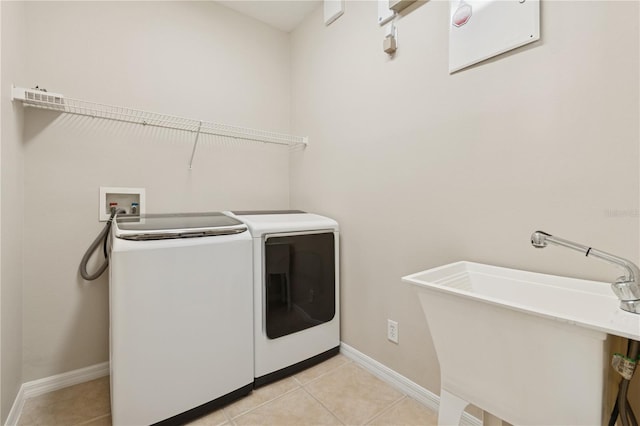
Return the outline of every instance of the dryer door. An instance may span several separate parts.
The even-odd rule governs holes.
[[[264,278],[266,313],[266,333],[268,338],[274,339],[322,324],[332,320],[335,314],[335,244],[333,231],[318,233],[269,235],[265,239],[265,274]]]

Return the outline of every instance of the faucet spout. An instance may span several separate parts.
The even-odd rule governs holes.
[[[550,244],[552,244],[571,249],[582,253],[589,257],[594,257],[605,261],[623,269],[626,274],[618,279],[612,284],[612,290],[621,301],[620,306],[623,310],[634,313],[640,314],[640,285],[638,281],[640,278],[640,269],[632,262],[628,260],[600,250],[554,236],[543,231],[535,231],[531,236],[531,242],[534,247],[539,248],[543,248]]]

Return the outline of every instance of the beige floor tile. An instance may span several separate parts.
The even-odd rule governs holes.
[[[20,426],[33,425],[63,425],[68,426],[82,423],[110,414],[109,377],[104,377],[92,381],[83,383],[29,399],[25,403],[19,422]]]
[[[272,425],[285,426],[290,425],[294,426],[315,425],[341,425],[342,423],[317,401],[307,393],[304,389],[300,388],[277,399],[261,406],[235,419],[234,423],[239,426],[252,425]]]
[[[232,419],[244,413],[295,389],[300,387],[298,383],[291,377],[289,377],[279,381],[257,389],[247,396],[225,407],[224,410],[228,417]]]
[[[404,396],[401,393],[364,370],[352,363],[348,363],[337,368],[315,381],[305,386],[305,389],[342,421],[348,425],[363,424],[389,407]]]
[[[316,379],[338,367],[350,362],[350,360],[343,355],[339,354],[317,365],[307,369],[293,376],[298,380],[299,383],[304,384],[308,383]]]
[[[187,425],[192,426],[219,426],[223,425],[228,424],[228,419],[223,410],[219,409],[205,416],[201,417],[194,421],[187,424]]]
[[[406,397],[377,417],[367,425],[378,426],[389,426],[393,425],[414,426],[437,426],[437,413],[429,409],[422,404],[411,398]]]

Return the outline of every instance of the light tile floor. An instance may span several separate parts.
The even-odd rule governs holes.
[[[293,376],[255,390],[249,395],[191,423],[190,426],[301,425],[416,425],[425,426],[437,424],[437,414],[369,373],[342,355],[338,355],[322,363]],[[109,378],[105,377],[26,400],[18,426],[39,425],[53,426],[64,425],[110,426],[111,422],[109,400]]]

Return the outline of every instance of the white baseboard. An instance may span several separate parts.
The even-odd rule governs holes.
[[[6,421],[4,426],[13,426],[17,425],[19,419],[26,400],[46,393],[77,384],[103,377],[110,373],[109,362],[105,362],[99,364],[44,378],[24,383],[20,388]]]
[[[343,355],[355,362],[374,375],[397,389],[407,395],[420,402],[434,411],[438,411],[440,398],[435,394],[398,373],[377,361],[369,357],[341,341],[340,351]],[[460,426],[482,426],[482,420],[465,412],[462,417]]]

